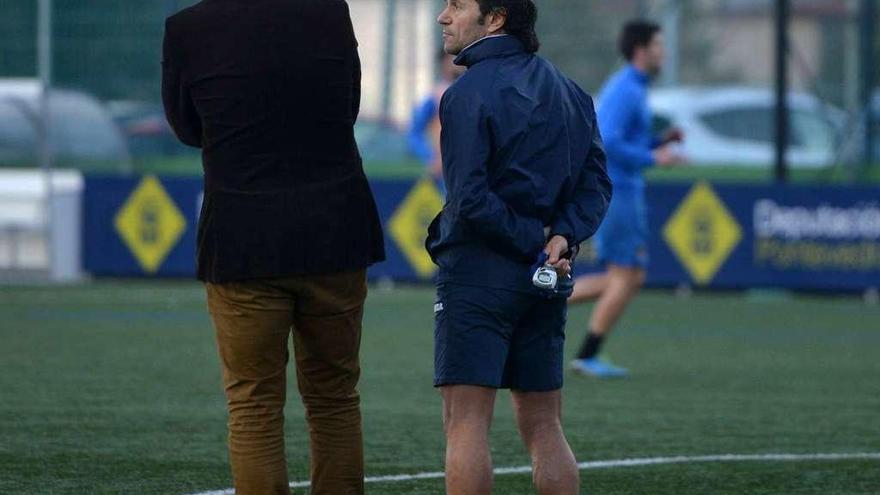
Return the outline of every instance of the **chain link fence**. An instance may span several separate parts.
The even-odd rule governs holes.
[[[588,91],[598,96],[604,81],[623,64],[615,43],[622,24],[635,17],[650,18],[663,26],[669,57],[652,95],[656,127],[681,126],[689,137],[683,148],[692,166],[666,174],[662,178],[771,180],[774,135],[774,2],[769,0],[538,0],[541,52]],[[198,152],[178,144],[164,120],[159,93],[161,42],[165,17],[196,2],[188,0],[58,0],[52,3],[52,86],[49,116],[54,167],[93,173],[201,174]],[[880,122],[880,91],[865,87],[866,71],[880,60],[880,41],[866,37],[877,24],[875,0],[792,0],[788,35],[791,129],[789,154],[794,180],[876,183],[880,176],[880,125],[867,132],[868,115]],[[440,38],[436,18],[445,3],[440,0],[349,0],[364,67],[362,117],[357,130],[370,174],[422,174],[424,169],[407,148],[406,131],[414,107],[435,85]],[[0,0],[0,169],[38,170],[37,0]],[[0,226],[0,268],[33,257],[32,232],[21,230],[22,222],[6,219],[11,228]],[[874,148],[866,154],[867,136],[873,136]],[[873,103],[865,105],[865,96],[873,92]],[[872,5],[875,17],[865,16]]]

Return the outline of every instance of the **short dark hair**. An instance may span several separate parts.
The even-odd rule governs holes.
[[[621,32],[619,39],[619,50],[626,60],[631,61],[637,48],[642,47],[647,47],[651,42],[654,37],[661,29],[659,25],[650,21],[640,20],[634,20],[626,23]]]
[[[535,29],[538,13],[537,8],[533,0],[477,0],[481,13],[481,24],[487,14],[494,12],[502,12],[506,14],[505,32],[515,37],[521,41],[529,53],[535,53],[541,47]]]

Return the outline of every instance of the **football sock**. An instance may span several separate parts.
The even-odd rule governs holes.
[[[590,359],[595,357],[598,353],[604,337],[596,334],[592,331],[590,331],[581,348],[577,356],[580,359]]]

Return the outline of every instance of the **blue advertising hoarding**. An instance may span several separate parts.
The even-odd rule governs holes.
[[[186,178],[159,178],[148,176],[142,178],[86,177],[83,199],[83,268],[94,276],[127,277],[189,277],[195,274],[194,261],[198,212],[201,205],[202,181]]]
[[[650,227],[648,285],[662,286],[685,284],[716,288],[773,287],[826,290],[857,290],[880,286],[880,187],[739,185],[699,183],[693,184],[653,184],[647,189]],[[202,192],[202,180],[189,178],[160,178],[149,176],[138,178],[87,177],[84,198],[84,267],[95,276],[134,277],[194,277],[195,237]],[[387,261],[371,268],[369,277],[411,281],[429,281],[436,270],[422,247],[428,223],[442,206],[442,196],[430,179],[418,180],[371,180],[386,234]],[[576,266],[580,272],[600,269],[587,248]]]
[[[652,184],[647,191],[650,230],[648,284],[667,286],[682,284],[723,288],[773,287],[824,290],[857,290],[880,286],[880,188],[779,185],[713,185],[702,182],[694,184]]]

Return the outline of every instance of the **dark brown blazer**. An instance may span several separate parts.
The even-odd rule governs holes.
[[[384,259],[383,235],[375,203],[364,173],[353,130],[360,103],[360,65],[348,5],[342,0],[205,0],[167,19],[163,51],[162,97],[169,122],[182,142],[202,149],[205,192],[198,233],[198,278],[216,283],[238,280],[357,270]]]

